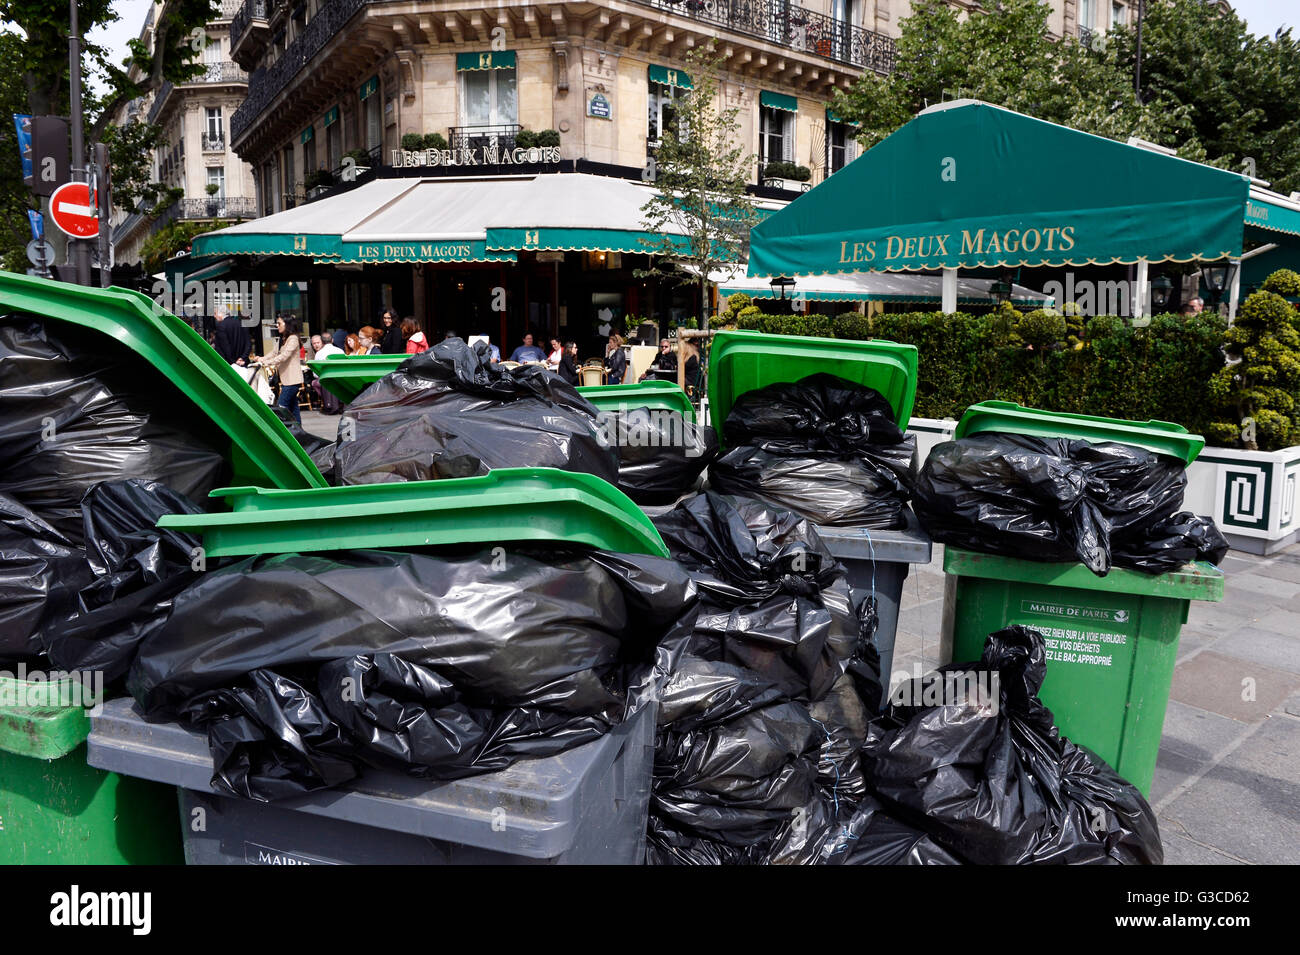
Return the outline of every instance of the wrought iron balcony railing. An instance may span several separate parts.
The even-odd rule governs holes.
[[[233,218],[252,218],[256,216],[256,203],[252,197],[203,197],[179,199],[176,217],[182,219]]]
[[[218,11],[218,19],[223,19],[230,20],[239,13],[243,6],[243,0],[220,0]]]
[[[517,135],[523,127],[519,124],[490,125],[450,127],[448,145],[453,150],[492,148],[511,150],[515,148]]]
[[[232,44],[237,43],[253,19],[265,20],[267,16],[267,0],[245,0],[240,10],[231,17],[230,34]]]
[[[1080,44],[1086,48],[1091,49],[1097,35],[1096,31],[1080,24],[1077,31]]]
[[[223,61],[212,63],[204,64],[202,73],[187,82],[194,83],[245,83],[249,80],[247,72],[237,64],[231,61]]]
[[[718,26],[795,50],[818,55],[850,65],[883,73],[893,72],[896,56],[896,46],[893,38],[849,24],[844,21],[779,0],[634,0],[638,3]]]
[[[225,139],[223,134],[214,135],[207,133],[203,133],[201,137],[201,147],[203,151],[216,152],[225,152]]]

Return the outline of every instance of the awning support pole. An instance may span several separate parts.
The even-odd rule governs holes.
[[[1241,259],[1236,259],[1231,261],[1231,273],[1228,314],[1228,323],[1230,327],[1235,320],[1240,297]]]
[[[957,310],[957,269],[944,268],[942,272],[941,293],[941,309],[944,314],[954,314]]]
[[[1133,316],[1137,320],[1144,316],[1144,308],[1148,292],[1148,272],[1149,262],[1145,259],[1138,259],[1136,266],[1136,276],[1131,305]]]

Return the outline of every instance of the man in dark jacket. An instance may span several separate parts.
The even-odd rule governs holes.
[[[249,334],[238,318],[229,316],[224,308],[220,307],[214,312],[215,326],[214,348],[227,364],[244,366],[251,350]]]

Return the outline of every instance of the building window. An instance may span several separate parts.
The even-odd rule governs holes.
[[[339,108],[335,107],[326,114],[325,122],[326,128],[326,156],[327,168],[332,171],[337,169],[341,166],[342,152],[341,125],[338,120]]]
[[[664,131],[670,129],[681,138],[685,132],[680,124],[674,125],[676,110],[676,100],[686,95],[688,89],[657,82],[649,82],[649,89],[647,140],[650,145],[658,144]]]
[[[460,70],[461,84],[460,117],[463,126],[491,126],[516,124],[518,120],[516,85],[516,70],[511,68]]]
[[[206,108],[206,130],[209,137],[213,139],[221,139],[223,135],[223,123],[222,110],[220,107],[212,108]]]
[[[1119,28],[1127,25],[1127,9],[1125,5],[1121,3],[1113,3],[1111,21],[1113,27]]]
[[[1078,9],[1078,22],[1081,27],[1091,30],[1094,26],[1094,13],[1093,0],[1079,0]]]
[[[793,160],[795,154],[794,131],[795,114],[786,110],[770,107],[761,107],[760,126],[760,157],[763,165],[773,162]]]
[[[297,190],[294,163],[294,150],[291,143],[283,149],[283,174],[284,190],[286,197],[286,206],[292,208]]]
[[[208,186],[216,184],[218,188],[214,195],[215,198],[224,199],[226,195],[225,188],[225,171],[224,166],[210,166],[206,168],[206,182]]]
[[[834,21],[834,33],[833,40],[837,56],[841,58],[847,58],[851,45],[851,29],[855,12],[853,0],[831,0],[831,16]]]
[[[303,148],[304,154],[304,161],[303,166],[305,174],[317,171],[316,143],[313,135],[313,138],[306,141]]]
[[[848,164],[855,156],[855,148],[854,131],[849,124],[827,119],[827,154],[826,159],[827,175],[833,174]]]

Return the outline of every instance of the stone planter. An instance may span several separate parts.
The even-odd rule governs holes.
[[[1297,484],[1300,480],[1300,446],[1270,452],[1248,451],[1207,446],[1188,469],[1188,485],[1183,508],[1195,513],[1212,516],[1233,548],[1266,556],[1295,542],[1300,538],[1300,515],[1297,511]]]

